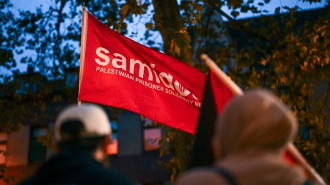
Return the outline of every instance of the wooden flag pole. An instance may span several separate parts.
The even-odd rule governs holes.
[[[229,87],[234,94],[235,95],[242,95],[243,93],[243,92],[239,86],[234,82],[218,67],[214,61],[209,58],[206,54],[201,54],[201,58],[206,64],[214,73],[214,74]]]
[[[292,157],[301,165],[308,174],[310,180],[318,184],[319,185],[326,185],[326,184],[319,174],[315,171],[313,167],[307,162],[303,156],[297,149],[294,145],[294,144],[290,142],[287,147],[287,150]],[[201,54],[201,58],[206,64],[212,72],[228,86],[232,91],[235,95],[243,95],[243,92],[238,85],[229,78],[216,64],[216,63],[205,54]]]
[[[326,185],[325,181],[322,178],[316,171],[306,160],[303,156],[294,145],[294,144],[290,142],[287,147],[287,150],[294,158],[305,170],[308,174],[308,175],[312,181],[316,183],[318,185]]]
[[[85,3],[83,3],[82,12],[82,20],[81,37],[81,45],[80,62],[79,80],[78,89],[78,96],[80,91],[81,80],[83,72],[85,57],[86,42],[87,26],[87,18],[88,20],[87,12],[85,8]],[[81,103],[81,102],[78,98],[78,104],[80,107]]]

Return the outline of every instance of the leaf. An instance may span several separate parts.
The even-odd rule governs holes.
[[[181,51],[180,47],[176,44],[175,43],[174,50],[178,57],[179,55],[180,57]]]
[[[244,13],[245,13],[249,10],[249,6],[242,6],[241,8],[241,12]]]
[[[232,10],[231,15],[236,18],[239,14],[239,12],[237,11],[233,11]]]
[[[274,12],[276,15],[280,14],[280,12],[281,8],[279,7],[277,7]]]
[[[124,5],[123,5],[122,9],[121,7],[120,15],[124,17],[126,17],[127,14],[130,7],[130,5],[126,4]]]
[[[267,60],[266,59],[262,59],[260,63],[261,65],[266,66],[267,62]]]
[[[148,30],[151,30],[153,27],[153,23],[146,23],[145,25]]]

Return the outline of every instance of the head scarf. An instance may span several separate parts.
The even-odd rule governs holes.
[[[278,152],[282,151],[288,142],[292,141],[297,131],[297,121],[293,113],[289,110],[287,106],[280,101],[277,97],[270,92],[265,90],[258,89],[256,90],[247,91],[244,95],[235,97],[225,108],[222,114],[216,123],[216,128],[214,140],[218,141],[218,145],[220,152],[220,156],[224,157],[229,154],[234,153],[240,153],[248,151],[269,151],[273,152],[278,151]]]

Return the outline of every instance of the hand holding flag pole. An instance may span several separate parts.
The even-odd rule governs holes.
[[[293,143],[289,143],[286,149],[288,153],[295,161],[298,164],[305,170],[310,180],[315,183],[321,185],[326,185],[326,184],[322,178],[306,160],[303,156],[297,149],[294,145]],[[206,64],[209,68],[223,83],[227,85],[230,90],[232,91],[234,95],[238,96],[243,94],[243,92],[238,85],[234,82],[217,66],[213,60],[209,58],[206,54],[201,54],[201,58]]]

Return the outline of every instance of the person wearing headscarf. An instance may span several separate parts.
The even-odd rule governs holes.
[[[214,166],[208,167],[201,167],[189,170],[177,178],[175,185],[259,185],[297,185],[310,184],[305,175],[302,169],[288,164],[283,155],[288,143],[292,142],[297,132],[298,126],[297,121],[292,111],[273,94],[266,90],[260,89],[248,90],[244,95],[233,98],[226,106],[221,116],[219,116],[215,124],[215,132],[212,142],[212,146],[216,160]]]

